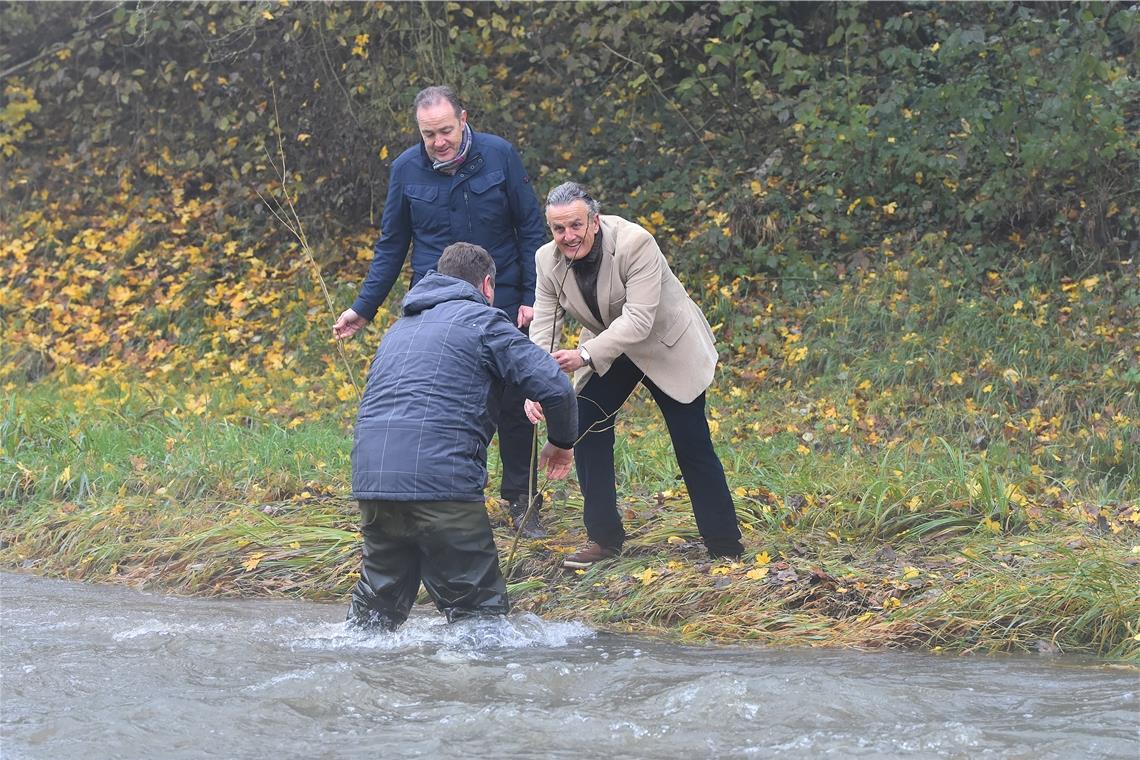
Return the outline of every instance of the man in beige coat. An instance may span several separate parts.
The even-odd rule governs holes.
[[[712,381],[718,356],[707,320],[671,270],[652,235],[641,226],[616,216],[600,215],[598,202],[578,183],[567,182],[549,191],[545,215],[554,240],[538,249],[535,309],[530,338],[551,353],[565,372],[576,372],[580,439],[574,449],[574,459],[584,499],[584,520],[589,540],[585,547],[565,559],[563,566],[582,569],[619,553],[626,535],[617,508],[613,451],[616,414],[639,383],[646,386],[664,415],[702,539],[712,557],[737,557],[743,552],[735,510],[719,458],[713,447],[705,413],[705,392]],[[566,314],[583,326],[576,349],[556,349]],[[528,400],[525,408],[532,423],[542,419],[541,405]]]

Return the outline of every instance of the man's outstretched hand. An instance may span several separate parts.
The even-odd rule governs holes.
[[[569,473],[573,460],[573,449],[562,449],[547,441],[540,454],[539,463],[540,468],[545,467],[548,477],[555,480],[564,478]]]
[[[339,317],[334,325],[333,330],[334,338],[339,340],[350,338],[362,329],[369,322],[358,314],[351,308],[344,311]]]

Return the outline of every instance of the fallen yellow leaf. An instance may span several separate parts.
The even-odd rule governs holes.
[[[633,577],[640,579],[643,585],[650,585],[659,576],[656,572],[650,568],[646,568],[642,573],[637,574]]]

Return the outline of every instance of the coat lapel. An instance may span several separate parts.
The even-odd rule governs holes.
[[[562,307],[580,323],[595,331],[600,331],[601,326],[596,325],[593,317],[578,285],[577,280],[566,259],[555,249],[553,253],[554,260],[553,277],[555,281],[560,283]]]
[[[611,296],[611,290],[613,283],[614,257],[616,248],[615,241],[616,236],[612,226],[603,223],[602,238],[602,248],[597,281],[598,289],[598,305],[604,326],[608,326],[614,320],[610,312]],[[586,314],[590,313],[587,305]]]

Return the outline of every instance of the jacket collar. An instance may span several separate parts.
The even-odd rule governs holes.
[[[603,233],[601,259],[599,263],[598,282],[598,299],[599,311],[606,325],[611,323],[613,318],[610,312],[610,293],[613,285],[614,269],[614,258],[616,251],[616,228],[608,221],[608,217],[599,215],[599,220]]]
[[[472,130],[472,137],[467,159],[452,176],[453,183],[462,181],[476,174],[483,166],[485,161],[480,151],[482,134]],[[418,144],[422,167],[427,171],[442,177],[448,176],[435,171],[432,161],[421,138]]]

